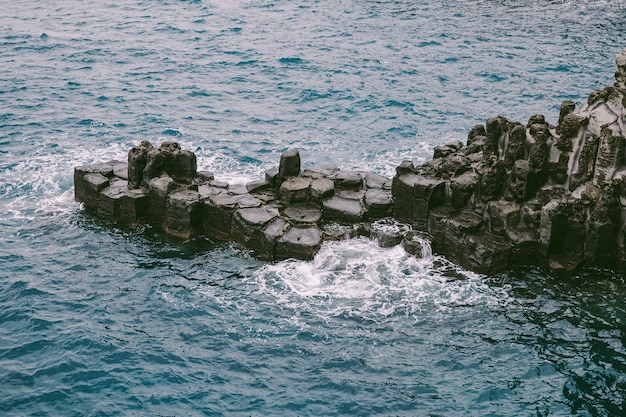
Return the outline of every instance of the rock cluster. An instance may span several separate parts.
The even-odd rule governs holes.
[[[278,168],[267,171],[264,179],[239,186],[216,181],[210,172],[197,171],[195,155],[173,142],[164,142],[157,150],[147,140],[129,151],[127,163],[116,161],[74,168],[75,196],[89,212],[126,224],[149,223],[173,236],[186,239],[203,234],[213,240],[236,241],[263,259],[312,259],[324,239],[336,239],[363,234],[376,238],[383,247],[402,243],[406,250],[419,256],[428,250],[421,232],[428,232],[435,251],[470,270],[491,274],[518,264],[534,264],[568,272],[582,265],[609,267],[626,273],[626,49],[617,58],[616,83],[611,87],[592,92],[583,107],[569,101],[562,102],[558,123],[552,126],[542,115],[533,115],[526,125],[498,116],[472,128],[465,143],[455,142],[435,148],[433,160],[418,166],[407,160],[398,165],[393,180],[368,172],[342,170],[328,165],[302,169],[298,150],[290,150],[282,154]]]
[[[175,237],[186,239],[202,234],[215,241],[234,241],[249,249],[260,258],[270,260],[291,258],[311,259],[319,249],[324,239],[337,239],[359,235],[371,235],[383,245],[399,244],[411,228],[386,218],[393,213],[393,199],[391,193],[391,179],[370,172],[346,171],[330,166],[319,166],[302,169],[298,150],[287,150],[281,157],[279,167],[268,171],[263,180],[250,182],[244,186],[216,181],[210,172],[196,172],[196,156],[173,142],[165,142],[157,149],[149,142],[145,141],[128,151],[128,163],[116,161],[74,168],[75,200],[82,202],[87,211],[126,225],[148,223]]]
[[[592,92],[586,104],[578,108],[572,101],[563,101],[557,126],[549,124],[542,115],[533,115],[526,125],[499,117],[488,119],[485,125],[477,125],[470,131],[466,144],[456,142],[435,148],[433,160],[415,168],[409,160],[401,163],[393,180],[394,216],[431,233],[434,239],[433,250],[468,269],[490,274],[516,264],[538,264],[556,270],[573,270],[581,265],[609,267],[624,271],[626,264],[624,245],[626,217],[626,167],[625,163],[626,127],[626,49],[616,58],[618,69],[614,86]]]

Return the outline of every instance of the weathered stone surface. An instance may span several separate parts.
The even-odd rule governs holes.
[[[233,195],[233,199],[237,202],[237,208],[253,208],[261,206],[264,203],[260,199],[254,196],[247,194],[237,194]]]
[[[564,184],[567,180],[567,176],[569,161],[569,153],[561,153],[557,162],[549,162],[548,169],[549,175],[553,182],[557,184]]]
[[[327,200],[323,201],[323,217],[325,221],[344,223],[351,223],[362,222],[364,215],[363,205],[358,201],[335,196]]]
[[[313,259],[316,253],[318,252],[322,242],[322,234],[320,228],[314,227],[290,227],[281,238],[277,240],[275,250],[275,258],[278,260],[292,258],[308,260]]]
[[[334,177],[334,181],[335,189],[340,190],[348,190],[361,189],[363,185],[363,178],[359,172],[355,171],[338,171]]]
[[[317,165],[315,166],[309,167],[303,171],[301,175],[305,177],[313,179],[328,178],[332,178],[339,170],[339,168],[333,165]]]
[[[232,235],[234,240],[246,247],[250,246],[249,244],[252,239],[261,239],[263,236],[262,229],[278,216],[277,211],[265,206],[251,208],[239,209],[234,212],[232,223]]]
[[[314,224],[319,223],[322,217],[322,212],[318,206],[311,204],[301,204],[287,207],[283,213],[288,219],[295,223]]]
[[[100,202],[100,191],[109,186],[109,179],[100,173],[85,173],[82,179],[83,196],[82,200],[87,211],[97,212]]]
[[[488,217],[489,221],[488,226],[489,231],[494,234],[503,236],[509,228],[516,227],[520,224],[520,206],[516,203],[504,200],[496,200],[488,203],[487,208]]]
[[[505,164],[509,169],[517,160],[523,160],[525,156],[526,130],[521,123],[515,123],[508,136],[508,142],[504,158]]]
[[[131,189],[121,196],[119,203],[119,220],[122,224],[131,226],[139,224],[147,221],[149,201],[149,193],[143,189]]]
[[[165,230],[166,213],[167,195],[177,188],[176,182],[166,174],[162,174],[161,176],[150,179],[148,184],[149,198],[149,206],[148,217],[151,224],[158,226]]]
[[[620,134],[614,134],[611,128],[605,127],[602,131],[599,141],[596,164],[593,179],[594,184],[602,185],[613,178],[613,175],[618,168],[624,164],[624,150],[626,143],[626,139]]]
[[[115,220],[119,218],[120,214],[120,203],[121,199],[126,193],[128,189],[125,181],[123,183],[106,187],[100,192],[98,209],[97,214],[100,217]]]
[[[561,105],[559,117],[558,122],[559,126],[561,124],[566,116],[570,114],[574,111],[576,106],[574,102],[570,100],[564,100]]]
[[[459,141],[455,141],[442,146],[435,146],[433,159],[440,158],[444,158],[453,154],[460,150],[464,145]]]
[[[483,158],[487,160],[494,156],[498,156],[498,151],[499,141],[502,134],[507,128],[508,120],[501,116],[495,118],[491,118],[486,121],[486,130],[485,139],[483,147]]]
[[[403,174],[405,175],[395,177],[392,190],[392,194],[395,200],[394,211],[394,216],[400,219],[425,226],[428,221],[428,215],[429,211],[445,202],[445,181],[435,178],[428,178],[420,175],[412,174]]]
[[[201,171],[197,171],[196,173],[196,177],[200,183],[204,183],[209,182],[215,179],[214,174],[214,173],[210,171],[203,170]]]
[[[369,189],[373,188],[378,189],[391,190],[392,184],[392,180],[384,176],[372,173],[367,173],[364,178],[366,186]]]
[[[266,260],[275,260],[275,251],[276,241],[283,236],[285,232],[289,227],[289,223],[284,219],[280,217],[276,217],[267,224],[261,233],[255,232],[252,238],[248,242],[248,248],[254,252],[256,256]]]
[[[172,152],[171,168],[170,175],[180,181],[190,182],[196,175],[197,167],[197,162],[195,154],[187,150],[177,149]]]
[[[475,189],[478,178],[476,174],[472,172],[467,172],[459,176],[452,178],[449,184],[450,194],[450,204],[455,209],[463,209],[467,204]]]
[[[299,177],[291,177],[286,180],[280,185],[280,189],[279,191],[281,200],[286,204],[299,203],[305,202],[309,200],[309,192],[311,184],[309,180]]]
[[[208,199],[204,200],[204,216],[203,223],[205,235],[211,239],[223,241],[227,241],[231,239],[232,221],[233,214],[237,204],[233,196],[225,194],[219,194],[215,195],[211,195]]]
[[[278,176],[279,181],[283,181],[289,177],[297,177],[300,173],[301,163],[300,156],[298,150],[294,149],[291,149],[286,151],[281,155],[280,160]]]
[[[374,219],[391,216],[393,212],[394,201],[390,191],[385,191],[387,190],[372,188],[374,189],[369,189],[365,192],[364,203],[366,211],[366,215],[368,219]]]
[[[311,180],[310,193],[310,200],[314,202],[320,202],[324,199],[328,198],[334,195],[335,190],[333,181],[327,178],[319,178]]]
[[[334,195],[342,198],[354,200],[358,201],[362,203],[365,197],[366,191],[365,189],[360,189],[356,190],[336,190]]]
[[[181,239],[187,239],[203,234],[203,206],[200,200],[200,193],[190,190],[181,190],[168,195],[167,199],[166,214],[166,230],[168,234]]]
[[[265,181],[272,187],[276,187],[278,182],[278,177],[279,173],[278,168],[274,168],[267,170],[265,173]]]
[[[142,141],[139,146],[131,148],[128,153],[128,166],[127,168],[128,188],[135,189],[139,188],[143,181],[143,173],[147,163],[147,153],[154,148],[149,141]]]
[[[507,189],[508,193],[514,201],[521,202],[530,198],[530,193],[527,187],[527,183],[530,170],[529,162],[526,160],[517,160],[514,164],[509,177]]]
[[[114,169],[111,165],[104,163],[90,165],[80,166],[74,168],[74,181],[75,201],[79,202],[83,202],[85,197],[84,177],[88,174],[99,174],[107,178],[112,178]]]
[[[247,183],[246,186],[247,192],[252,193],[262,191],[270,187],[270,185],[267,181],[263,180],[258,180],[256,181],[252,181]]]
[[[504,270],[509,267],[510,253],[511,253],[510,244],[506,239],[492,235],[488,233],[481,232],[477,234],[467,235],[464,244],[465,248],[463,258],[460,264],[465,268],[484,274],[491,275]]]
[[[113,176],[120,178],[124,180],[128,180],[128,164],[123,162],[118,162],[113,165]]]

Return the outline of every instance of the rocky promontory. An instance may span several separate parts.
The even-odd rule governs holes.
[[[369,172],[341,170],[331,166],[302,167],[298,150],[285,151],[277,168],[266,172],[265,178],[240,186],[217,181],[211,173],[197,170],[195,155],[174,142],[163,142],[158,149],[146,140],[130,150],[126,162],[113,161],[74,168],[75,199],[84,203],[85,211],[128,225],[147,223],[184,240],[201,234],[215,241],[236,241],[261,258],[271,260],[291,258],[312,259],[324,240],[367,235],[388,246],[402,243],[407,250],[419,256],[426,235],[432,242],[433,251],[468,269],[491,275],[517,264],[531,264],[561,271],[572,271],[581,266],[600,266],[626,273],[625,229],[626,219],[626,50],[617,56],[616,84],[591,93],[585,104],[563,101],[557,125],[550,124],[542,115],[532,115],[526,125],[498,116],[472,128],[465,143],[456,142],[435,148],[433,159],[420,166],[403,160],[392,179]]]

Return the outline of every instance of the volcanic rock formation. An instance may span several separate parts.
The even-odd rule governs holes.
[[[216,181],[210,172],[197,171],[195,155],[173,142],[165,142],[157,149],[146,141],[128,151],[128,163],[116,161],[74,168],[75,196],[88,212],[128,225],[148,223],[184,240],[201,234],[213,240],[236,241],[263,259],[312,259],[324,240],[366,235],[376,238],[383,247],[402,243],[407,251],[418,255],[425,244],[423,231],[429,234],[434,251],[470,270],[491,274],[518,264],[533,264],[569,272],[583,265],[610,267],[624,273],[626,269],[625,235],[626,219],[626,49],[618,56],[615,86],[592,92],[582,107],[570,101],[563,101],[557,126],[549,124],[542,115],[533,115],[526,125],[498,116],[472,128],[465,144],[456,142],[435,148],[433,160],[419,166],[404,160],[397,168],[393,179],[362,171],[344,171],[327,165],[302,169],[298,150],[289,150],[282,155],[278,169],[268,170],[264,179],[239,186]]]

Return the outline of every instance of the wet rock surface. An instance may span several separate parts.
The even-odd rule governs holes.
[[[500,116],[488,119],[484,125],[477,125],[469,132],[466,143],[454,142],[435,148],[432,160],[416,167],[412,161],[401,161],[393,178],[360,171],[345,171],[332,166],[301,167],[300,153],[294,149],[284,152],[277,167],[267,171],[264,178],[240,186],[216,181],[211,172],[197,170],[195,155],[175,142],[163,142],[158,149],[146,140],[129,151],[127,164],[117,161],[78,167],[74,170],[75,197],[89,213],[127,225],[148,223],[184,240],[201,234],[213,240],[238,242],[261,258],[270,260],[291,258],[312,259],[323,241],[369,235],[385,247],[400,244],[418,257],[430,239],[434,250],[466,268],[490,275],[519,264],[539,265],[559,271],[571,271],[581,266],[609,267],[626,274],[626,108],[626,49],[617,58],[616,84],[591,93],[585,104],[563,101],[557,124],[552,126],[542,115],[532,115],[526,125]]]

